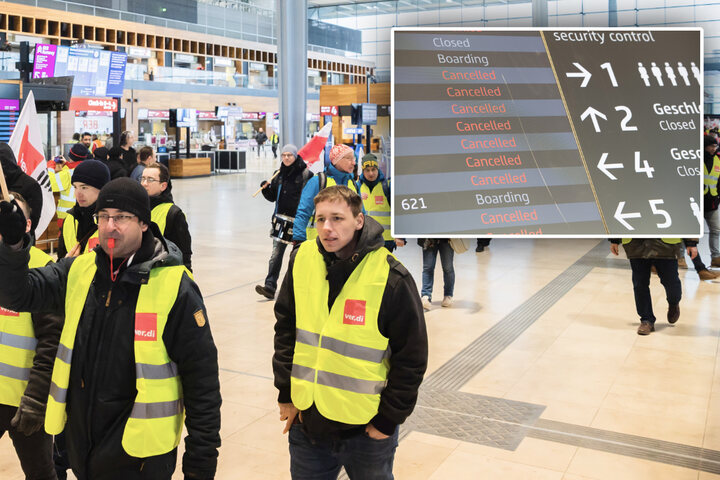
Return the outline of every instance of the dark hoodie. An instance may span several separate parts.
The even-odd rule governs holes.
[[[111,176],[111,180],[121,177],[128,177],[129,175],[122,158],[125,152],[119,147],[114,147],[108,151],[108,157],[106,163],[110,171]]]
[[[166,220],[166,226],[163,234],[164,238],[175,244],[179,248],[182,253],[183,263],[188,269],[192,271],[191,259],[192,255],[192,241],[187,222],[184,213],[174,202],[172,194],[172,182],[170,179],[167,189],[158,196],[150,197],[151,210],[163,203],[173,203],[168,212]]]
[[[300,156],[296,156],[295,161],[290,166],[286,166],[282,162],[279,170],[279,175],[274,178],[269,186],[262,190],[263,196],[269,201],[276,202],[276,206],[275,213],[294,217],[296,213],[304,184],[314,175],[307,167],[304,161]]]
[[[35,229],[39,221],[42,210],[42,189],[38,183],[30,176],[24,173],[18,165],[14,154],[11,148],[5,143],[0,143],[0,159],[7,185],[9,191],[15,191],[24,197],[28,204],[32,212],[30,216],[32,225],[31,230],[34,236]]]
[[[98,229],[93,217],[96,207],[95,203],[87,207],[80,207],[78,203],[68,211],[68,215],[71,216],[78,222],[76,232],[76,240],[81,242],[81,253],[85,253],[86,247],[89,237]],[[58,259],[63,258],[68,254],[66,247],[61,234],[57,252]],[[69,220],[66,218],[66,222]]]
[[[95,249],[97,270],[85,301],[75,340],[68,392],[68,422],[65,428],[70,462],[77,477],[82,480],[132,480],[168,478],[175,468],[177,451],[143,459],[129,456],[121,446],[123,432],[137,392],[134,358],[134,326],[135,308],[141,286],[147,283],[152,268],[182,264],[180,253],[174,245],[164,242],[156,227],[151,226],[143,235],[141,247],[135,254],[130,265],[119,258],[114,258],[112,264],[115,269],[122,264],[115,282],[110,277],[110,259],[100,247]],[[188,435],[185,440],[183,470],[188,478],[214,478],[220,441],[220,397],[216,348],[207,322],[201,322],[207,315],[199,289],[188,275],[183,275],[162,339],[169,356],[177,365],[182,384]],[[29,238],[26,234],[23,250],[15,251],[0,243],[0,305],[19,311],[38,311],[64,313],[68,274],[74,258],[67,258],[43,268],[27,270]]]
[[[378,326],[382,335],[388,338],[391,354],[387,385],[381,394],[378,414],[369,422],[385,435],[391,435],[399,424],[403,423],[412,412],[416,403],[418,390],[426,370],[428,353],[426,327],[420,298],[415,282],[403,265],[392,256],[388,256],[390,271],[381,302],[378,319]],[[290,382],[296,332],[295,303],[292,272],[297,249],[291,255],[288,270],[281,287],[275,306],[276,323],[275,328],[275,351],[273,359],[274,383],[279,392],[278,402],[291,403]],[[357,242],[354,255],[347,259],[338,259],[335,254],[326,252],[318,238],[317,245],[325,261],[329,286],[328,305],[331,307],[350,275],[367,254],[383,246],[382,226],[373,219],[366,217],[364,228],[356,234]],[[346,438],[363,432],[366,425],[349,425],[326,419],[313,405],[301,414],[306,434],[318,439]]]

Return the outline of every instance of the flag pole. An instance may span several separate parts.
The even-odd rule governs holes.
[[[272,176],[268,182],[268,184],[271,183],[274,178],[277,177],[280,172],[279,168],[278,171]],[[256,191],[252,196],[253,198],[257,196],[265,187],[262,187]]]
[[[7,185],[4,172],[2,166],[1,162],[0,165],[0,186],[2,193],[2,200],[10,202],[10,196]]]

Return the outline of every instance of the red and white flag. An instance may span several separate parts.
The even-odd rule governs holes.
[[[47,163],[43,151],[40,120],[36,110],[33,92],[30,91],[16,124],[8,144],[15,154],[18,164],[23,172],[31,176],[40,184],[43,194],[43,205],[41,215],[35,230],[36,238],[43,234],[53,217],[56,209],[53,195],[47,171]]]
[[[324,164],[321,160],[318,164],[317,162],[322,159],[321,155],[332,129],[332,122],[327,122],[320,130],[298,151],[298,155],[302,158],[313,173],[324,170]]]

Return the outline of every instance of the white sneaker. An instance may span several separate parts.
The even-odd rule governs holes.
[[[425,311],[429,311],[431,308],[431,304],[430,300],[428,296],[422,296],[422,305]]]
[[[452,306],[453,302],[453,298],[450,296],[445,296],[441,304],[442,307],[448,307]]]

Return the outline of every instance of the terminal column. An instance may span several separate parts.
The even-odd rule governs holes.
[[[277,29],[278,33],[277,61],[279,73],[279,102],[280,130],[279,135],[282,144],[292,143],[300,147],[305,144],[306,120],[307,83],[307,0],[277,0],[279,13]]]

